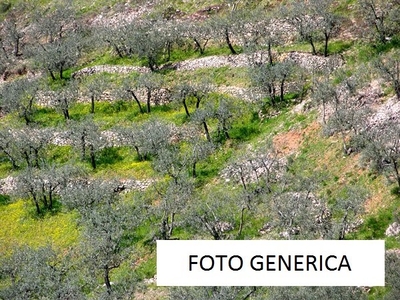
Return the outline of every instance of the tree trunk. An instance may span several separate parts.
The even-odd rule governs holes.
[[[231,54],[236,55],[237,53],[233,47],[230,40],[229,35],[229,31],[227,27],[225,30],[225,39],[228,46],[231,52]]]
[[[272,67],[273,63],[272,51],[271,46],[271,41],[268,41],[268,55],[269,63]]]
[[[397,99],[398,100],[400,101],[400,84],[399,80],[395,80],[394,82],[394,86]]]
[[[23,115],[24,121],[25,119],[25,124],[28,126],[29,125],[31,121],[28,116],[28,114],[26,110],[24,110]]]
[[[164,218],[166,217],[164,217],[161,224],[161,239],[164,240],[168,240],[167,230],[168,226],[168,221]]]
[[[50,75],[53,81],[57,80],[56,79],[56,78],[52,70],[50,69],[48,69]]]
[[[328,55],[328,48],[329,34],[325,33],[324,34],[325,38],[324,49],[324,56],[327,57]]]
[[[70,119],[69,110],[68,109],[64,109],[63,112],[64,118],[65,120],[69,120]]]
[[[150,113],[151,111],[151,92],[150,88],[147,88],[147,113]]]
[[[33,200],[35,205],[37,214],[40,215],[41,212],[39,204],[37,200],[36,194],[34,193],[32,193]]]
[[[34,150],[33,148],[34,155],[35,167],[39,168],[39,150],[35,148]]]
[[[105,266],[104,269],[104,281],[107,289],[107,293],[110,294],[111,294],[111,284],[109,276],[109,272],[110,270],[108,266]]]
[[[49,209],[51,210],[53,207],[53,194],[52,194],[53,192],[51,188],[49,191]]]
[[[117,45],[114,45],[114,49],[115,49],[117,53],[120,58],[123,58],[123,56],[122,52]]]
[[[241,236],[243,227],[244,219],[244,212],[246,208],[244,207],[242,207],[240,217],[240,221],[238,233],[238,236]]]
[[[199,50],[201,55],[203,55],[205,53],[205,49],[208,42],[208,40],[207,38],[204,44],[205,45],[201,45],[201,43],[195,38],[193,38],[194,41],[196,45],[195,51],[198,50]]]
[[[193,38],[193,40],[196,46],[194,50],[197,51],[195,50],[199,50],[201,55],[203,54],[203,51],[201,45],[197,39],[195,38]]]
[[[42,184],[42,188],[43,202],[45,208],[48,209],[49,207],[46,195],[46,193],[45,189],[44,184]]]
[[[395,172],[396,176],[397,183],[400,189],[400,174],[398,164],[395,158],[392,158],[393,167]]]
[[[230,138],[227,127],[226,126],[226,122],[224,119],[222,122],[222,129],[224,133],[226,139],[230,139]]]
[[[270,96],[272,106],[276,107],[276,100],[275,102],[276,93],[275,86],[272,84],[271,83],[268,87],[268,89]]]
[[[86,145],[85,136],[85,132],[83,132],[81,136],[81,160],[84,161],[86,156]]]
[[[94,114],[95,110],[95,99],[94,95],[91,95],[91,106],[90,113],[93,114]]]
[[[195,178],[197,177],[196,170],[196,164],[198,163],[194,162],[193,161],[192,168],[192,177]]]
[[[257,287],[252,287],[251,290],[242,300],[246,300],[249,299],[252,294],[256,292]]]
[[[310,35],[308,38],[308,40],[312,48],[312,53],[313,55],[317,55],[317,53],[314,43],[313,39]]]
[[[167,45],[167,62],[169,62],[171,58],[172,43],[170,42],[168,42]]]
[[[24,157],[28,167],[30,167],[28,168],[32,167],[29,155],[25,150],[23,153],[23,155]]]
[[[202,98],[197,96],[196,99],[197,100],[196,103],[196,109],[198,109],[200,105],[201,99]]]
[[[140,102],[135,93],[131,90],[129,90],[129,91],[136,102],[139,108],[141,114],[145,113],[144,112]]]
[[[96,168],[95,153],[93,145],[89,145],[90,155],[91,165],[93,169],[97,169]]]
[[[135,149],[139,160],[142,161],[143,161],[143,157],[140,153],[138,146],[134,146]]]
[[[148,57],[148,65],[151,71],[154,72],[156,68],[155,69],[156,63],[156,62],[154,58],[150,57]]]
[[[171,220],[169,228],[168,236],[171,237],[173,233],[174,225],[174,223],[175,213],[171,213]]]
[[[185,112],[188,118],[189,116],[190,118],[190,114],[186,103],[186,98],[184,97],[182,101],[185,111]]]
[[[287,75],[285,73],[281,81],[280,88],[280,100],[282,104],[284,101],[284,86]]]
[[[208,142],[211,142],[211,138],[209,132],[208,127],[205,121],[203,121],[203,125],[205,132],[206,137]]]
[[[342,221],[342,227],[339,233],[339,240],[344,240],[345,236],[345,228],[346,230],[345,226],[347,219],[348,214],[348,210],[346,210],[345,214]]]
[[[70,118],[68,105],[68,101],[65,98],[63,99],[64,103],[64,107],[63,112],[65,120],[69,120]]]

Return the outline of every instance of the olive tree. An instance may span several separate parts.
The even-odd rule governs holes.
[[[2,109],[7,112],[17,112],[20,117],[24,120],[26,125],[30,125],[33,121],[33,116],[36,109],[36,103],[38,99],[39,94],[41,85],[41,81],[38,79],[33,79],[21,78],[5,84],[1,87],[0,92],[0,98]]]
[[[275,16],[279,15],[279,11],[275,10],[267,12],[257,9],[251,10],[245,21],[246,23],[243,30],[241,31],[240,36],[243,45],[250,58],[250,65],[254,66],[258,64],[268,62],[271,66],[277,61],[277,55],[274,53],[273,48],[283,43],[284,37],[287,33],[280,22],[280,20]],[[264,54],[265,50],[265,46],[267,48],[266,55]]]
[[[389,53],[380,55],[373,63],[373,66],[378,72],[386,81],[390,82],[395,92],[397,98],[400,102],[400,50],[394,50]]]
[[[191,20],[187,20],[189,21],[184,21],[181,25],[181,31],[183,32],[183,36],[193,41],[194,45],[194,50],[199,52],[202,56],[205,52],[208,43],[212,37],[212,29],[209,22],[203,21],[194,22]]]
[[[211,107],[207,106],[206,107],[197,109],[195,111],[191,116],[191,120],[194,124],[202,126],[204,130],[204,134],[208,142],[212,142],[208,124],[207,123],[209,120],[213,118],[214,114],[213,110]]]
[[[179,223],[177,220],[183,213],[188,203],[192,201],[194,190],[194,182],[182,170],[165,183],[161,183],[155,186],[159,203],[153,207],[153,217],[155,217],[155,223],[158,228],[158,232],[159,238],[164,240],[171,239],[173,236],[174,230]],[[159,158],[159,164],[161,164],[160,160],[166,158]],[[185,219],[185,216],[181,217]]]
[[[101,137],[101,133],[98,125],[94,122],[92,118],[87,118],[81,121],[70,121],[68,125],[69,127],[69,136],[72,142],[73,147],[79,151],[81,155],[81,160],[85,160],[88,155],[93,169],[96,169],[96,155],[100,150],[106,146],[105,140]]]
[[[5,128],[0,130],[0,150],[3,155],[9,160],[14,170],[19,168],[20,166],[20,155],[19,157],[17,146],[15,142],[14,143],[14,138],[10,128]]]
[[[311,45],[313,54],[317,55],[316,42],[323,41],[324,43],[324,56],[328,56],[328,44],[330,39],[337,33],[342,20],[333,11],[334,0],[326,0],[320,1],[314,0],[305,2],[294,0],[296,1],[291,1],[289,5],[283,7],[282,12],[284,17],[290,24],[296,28],[300,39],[307,42]]]
[[[370,31],[369,34],[376,38],[380,43],[385,43],[389,41],[394,34],[398,33],[400,24],[398,16],[400,8],[399,2],[394,0],[359,0],[358,2],[361,15]]]
[[[58,74],[60,79],[64,79],[64,71],[69,68],[75,66],[81,54],[81,43],[80,45],[81,37],[77,34],[69,34],[69,35],[60,39],[55,40],[50,43],[41,45],[36,47],[33,55],[36,62],[44,69],[48,71],[52,79],[56,81],[56,73]]]
[[[365,147],[362,152],[363,159],[369,163],[372,168],[382,173],[391,174],[399,188],[400,186],[400,125],[399,121],[390,119],[383,124],[379,124],[375,126],[372,126],[363,132],[363,138],[365,143]]]
[[[151,112],[151,104],[154,103],[157,105],[161,102],[161,91],[163,90],[164,80],[163,76],[159,74],[155,73],[143,73],[139,75],[132,78],[129,77],[124,79],[122,86],[116,91],[118,96],[125,99],[133,98],[138,106],[140,113],[144,113],[144,110],[142,106],[142,102],[146,103],[146,112],[149,113]]]
[[[185,165],[191,170],[191,174],[193,178],[197,177],[197,173],[196,168],[198,163],[208,157],[215,149],[215,145],[201,137],[198,133],[193,130],[189,130],[190,134],[191,133],[189,137],[185,139],[186,145],[183,146],[184,152],[184,157],[181,159],[185,160]]]
[[[28,167],[18,175],[16,179],[17,187],[15,193],[23,197],[28,197],[33,201],[38,215],[42,212],[42,207],[46,210],[52,210],[54,207],[55,198],[60,191],[67,186],[71,179],[80,172],[76,169],[67,166],[57,167],[53,165],[45,165],[40,169]]]
[[[281,176],[278,184],[273,188],[272,192],[263,196],[264,201],[267,213],[266,217],[270,220],[270,224],[281,238],[288,239],[318,239],[326,237],[330,233],[331,227],[331,215],[325,199],[318,196],[317,192],[319,184],[320,178],[313,176],[306,178],[302,176],[294,176],[288,173]]]
[[[133,30],[131,32],[131,36],[129,44],[129,48],[132,49],[132,53],[136,54],[139,58],[146,59],[147,64],[151,71],[156,71],[158,68],[160,58],[165,48],[165,42],[160,35],[161,26],[163,26],[159,21],[155,20],[144,20],[132,23]]]
[[[271,143],[267,143],[266,148],[260,148],[251,153],[247,153],[234,159],[223,172],[223,175],[229,183],[240,186],[241,188],[240,196],[238,197],[239,215],[239,222],[238,237],[242,234],[243,227],[245,223],[245,216],[253,211],[259,201],[261,196],[272,192],[272,188],[276,184],[278,176],[282,171],[284,164],[278,159],[276,150],[272,147]]]
[[[238,54],[237,50],[233,46],[233,36],[239,35],[240,30],[242,24],[243,10],[231,10],[224,14],[217,14],[211,17],[209,21],[215,39],[224,41],[228,47],[232,55]]]
[[[148,121],[144,122],[141,127],[141,142],[142,152],[145,157],[153,156],[157,156],[159,152],[170,147],[172,138],[176,133],[176,129],[173,125],[157,118],[153,118]]]
[[[78,95],[78,81],[72,80],[58,85],[56,90],[51,90],[46,92],[46,97],[50,98],[50,102],[53,107],[61,113],[66,121],[71,119],[70,113],[70,109],[73,104],[77,101]]]
[[[104,76],[98,76],[94,77],[88,77],[83,84],[83,86],[84,94],[88,96],[90,99],[90,113],[93,114],[95,113],[95,102],[98,101],[103,94],[108,88],[109,87],[109,83],[105,78]]]
[[[360,72],[356,71],[353,75],[349,77],[342,71],[337,71],[330,74],[322,74],[321,78],[315,79],[314,82],[312,97],[315,103],[322,106],[323,119],[324,125],[324,134],[331,135],[337,133],[341,136],[344,154],[348,155],[353,151],[358,148],[357,141],[361,135],[365,127],[368,126],[367,121],[371,111],[369,107],[365,105],[363,97],[358,96],[358,91],[363,85],[364,80],[363,76]],[[327,121],[327,110],[329,113],[329,117]]]
[[[127,101],[131,100],[133,98],[137,105],[141,114],[144,114],[145,112],[142,106],[141,100],[139,99],[138,94],[139,90],[137,84],[137,78],[133,78],[125,77],[120,87],[113,91],[118,99],[123,99],[121,100]]]
[[[52,136],[51,130],[27,127],[17,128],[6,128],[0,130],[0,149],[10,161],[14,169],[25,166],[30,167],[40,167],[41,164],[47,160],[45,151],[50,142]]]
[[[1,29],[0,39],[2,48],[7,58],[13,57],[15,58],[19,57],[23,55],[22,49],[24,48],[25,44],[24,38],[25,34],[23,30],[23,26],[20,19],[19,21],[15,12],[10,12],[7,17],[2,23],[0,27]]]
[[[282,13],[284,17],[291,25],[295,27],[298,34],[300,40],[307,42],[311,45],[313,55],[317,55],[316,42],[321,40],[321,35],[318,29],[318,20],[316,19],[315,12],[310,10],[308,2],[300,1],[291,1],[289,5],[282,7]]]
[[[279,62],[273,64],[269,63],[264,63],[250,67],[249,72],[250,77],[253,85],[260,88],[264,94],[266,94],[270,101],[272,106],[276,107],[278,104],[277,97],[282,104],[284,102],[284,98],[286,91],[286,86],[288,81],[293,77],[296,70],[297,69],[294,63],[289,61],[285,61]]]
[[[205,234],[212,237],[215,240],[232,239],[233,237],[231,232],[234,228],[236,222],[237,212],[237,196],[225,189],[223,191],[219,190],[208,190],[204,195],[200,194],[195,195],[188,203],[184,212],[184,224],[188,226],[194,233],[196,237],[200,237]]]
[[[123,22],[115,27],[106,25],[95,29],[95,35],[112,48],[113,52],[115,52],[120,58],[132,56],[132,49],[129,48],[129,42],[128,44],[130,33],[135,28],[129,24],[129,23]]]
[[[332,239],[344,240],[346,236],[357,224],[361,215],[363,214],[368,194],[366,190],[360,187],[356,186],[346,186],[340,194],[335,200],[335,204],[332,208],[336,215],[340,215],[335,221],[331,234]]]
[[[37,63],[44,69],[48,71],[52,79],[56,80],[55,71],[59,74],[60,79],[64,79],[63,71],[75,65],[81,54],[81,40],[80,31],[76,20],[75,13],[72,8],[73,6],[70,1],[56,3],[54,10],[44,11],[38,11],[37,16],[35,36],[38,44],[31,49],[32,55]]]
[[[199,109],[201,103],[208,98],[213,89],[213,86],[208,78],[205,78],[199,81],[187,81],[177,84],[174,88],[173,96],[173,100],[183,105],[187,117],[191,117],[189,106],[191,102],[195,101],[195,110]]]
[[[111,274],[112,270],[118,268],[127,256],[131,250],[131,247],[126,245],[126,234],[138,224],[140,215],[132,211],[132,207],[127,206],[122,200],[118,192],[118,183],[104,181],[100,179],[87,181],[80,181],[75,184],[68,187],[61,192],[61,199],[64,205],[72,209],[76,209],[80,215],[79,222],[83,228],[82,233],[82,238],[80,246],[80,255],[86,267],[90,269],[94,278],[101,276],[108,296],[114,295],[115,289],[112,285],[111,280]]]
[[[40,247],[36,249],[26,246],[13,249],[12,255],[7,257],[0,258],[0,278],[10,284],[4,285],[0,291],[0,298],[7,299],[86,299],[80,280],[80,275],[72,264],[70,255],[60,255],[49,246]]]

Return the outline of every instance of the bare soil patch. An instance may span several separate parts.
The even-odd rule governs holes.
[[[280,156],[286,156],[297,152],[302,144],[305,137],[319,130],[320,126],[316,121],[309,125],[309,126],[302,130],[291,130],[291,131],[278,134],[273,138],[273,142],[274,146],[277,150]]]

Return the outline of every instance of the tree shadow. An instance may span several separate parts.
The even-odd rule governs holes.
[[[102,149],[99,153],[96,158],[96,164],[99,166],[103,165],[107,166],[115,164],[119,162],[123,161],[124,157],[119,154],[119,149],[114,147],[108,147],[103,149]]]
[[[0,194],[0,206],[6,205],[10,203],[11,199],[9,195]]]

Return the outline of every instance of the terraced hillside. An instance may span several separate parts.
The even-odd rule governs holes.
[[[381,0],[243,1],[21,1],[0,1],[0,113],[0,299],[349,299],[398,299],[400,295],[400,118],[400,97],[399,2]],[[386,287],[230,287],[165,288],[156,286],[156,241],[175,239],[334,239],[384,239],[386,243]]]

